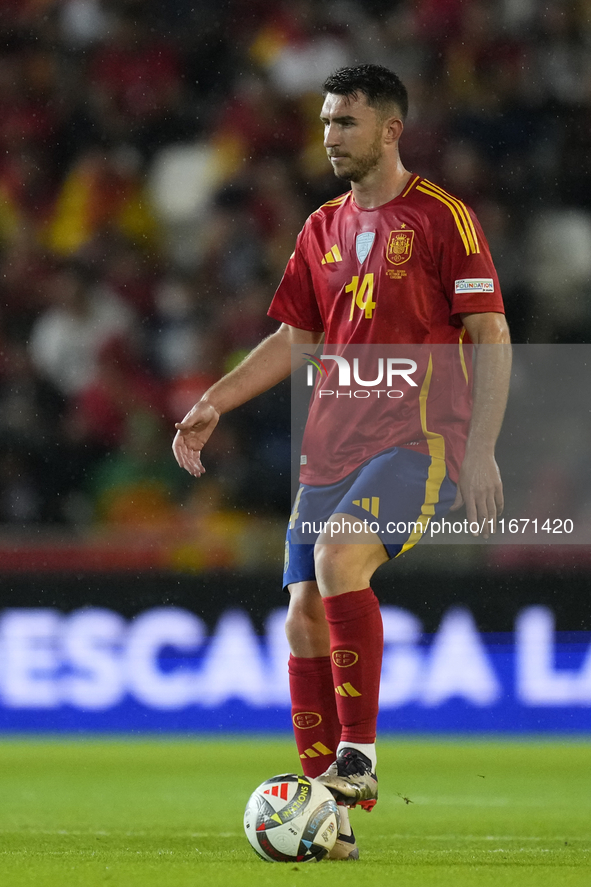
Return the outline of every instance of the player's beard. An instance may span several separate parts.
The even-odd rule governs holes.
[[[344,181],[348,181],[357,183],[362,181],[367,175],[377,167],[382,157],[383,151],[381,125],[376,132],[376,136],[373,143],[366,154],[360,157],[355,158],[351,158],[352,164],[348,170],[344,170],[340,172],[335,169],[335,176]]]

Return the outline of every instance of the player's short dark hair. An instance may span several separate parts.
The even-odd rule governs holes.
[[[366,96],[367,102],[370,106],[383,110],[391,104],[395,104],[399,110],[403,121],[406,117],[408,112],[408,96],[407,89],[396,74],[383,66],[374,64],[363,64],[355,66],[341,68],[329,76],[323,84],[323,95],[330,93],[355,98],[361,93]]]

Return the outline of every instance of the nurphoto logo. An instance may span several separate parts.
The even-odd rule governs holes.
[[[318,382],[323,376],[328,379],[330,372],[325,363],[329,360],[335,362],[337,374],[336,385],[344,391],[317,386],[317,397],[343,396],[361,398],[370,398],[373,392],[379,399],[381,393],[395,400],[404,397],[404,391],[393,387],[395,382],[400,385],[404,382],[408,386],[416,388],[418,384],[412,377],[418,368],[417,361],[407,358],[378,358],[371,371],[375,378],[367,379],[361,377],[360,362],[357,356],[351,361],[342,355],[330,354],[323,354],[318,358],[306,353],[305,358],[308,364],[307,375],[307,387],[313,387],[315,383],[314,376],[314,368],[319,374]],[[360,388],[352,391],[352,379]],[[363,374],[369,371],[365,360]],[[335,367],[331,367],[333,377]],[[386,387],[378,388],[381,384]]]

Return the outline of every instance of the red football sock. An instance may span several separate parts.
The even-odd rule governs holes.
[[[335,759],[337,747],[341,737],[341,728],[337,712],[331,666],[329,657],[303,658],[291,655],[289,661],[289,679],[292,708],[292,718],[296,742],[304,774],[312,779],[322,774]]]
[[[338,714],[342,729],[341,742],[375,743],[383,649],[383,625],[378,601],[371,587],[361,590],[323,598],[325,610],[330,629],[331,663]]]

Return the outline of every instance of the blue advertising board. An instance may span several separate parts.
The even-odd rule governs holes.
[[[199,615],[179,607],[153,607],[128,620],[113,609],[88,607],[66,614],[54,608],[12,608],[0,613],[0,732],[61,732],[279,732],[291,729],[287,671],[288,650],[283,629],[285,608],[270,612],[263,635],[257,632],[246,610],[225,610],[211,632]],[[591,733],[591,632],[556,632],[553,610],[545,606],[527,606],[518,613],[512,633],[480,633],[469,608],[448,608],[434,634],[424,634],[419,618],[409,610],[383,605],[385,648],[381,687],[380,730],[390,732],[457,733]]]

